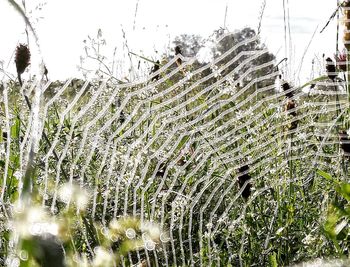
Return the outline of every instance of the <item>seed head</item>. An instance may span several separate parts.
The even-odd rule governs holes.
[[[288,113],[289,114],[294,117],[296,117],[297,116],[296,111],[292,111],[290,110],[295,109],[296,105],[295,101],[293,100],[291,100],[289,99],[286,104],[285,107],[285,109]]]
[[[339,134],[340,143],[341,147],[346,155],[349,155],[350,153],[350,140],[348,134],[347,135],[346,131],[341,131]]]
[[[287,91],[291,89],[291,88],[288,82],[284,82],[282,85],[282,87],[283,91]],[[292,90],[291,92],[287,92],[286,95],[289,99],[290,98],[294,96],[294,92]]]
[[[175,55],[179,55],[178,54],[182,55],[182,52],[180,46],[176,46],[175,49]],[[182,59],[180,58],[179,57],[176,61],[177,66],[179,67],[182,63]]]
[[[22,74],[29,65],[30,63],[30,51],[27,45],[21,44],[19,44],[16,49],[15,60],[17,72],[20,76]]]
[[[159,177],[163,177],[163,176],[165,172],[166,167],[167,169],[167,163],[161,163],[158,170],[157,169],[156,176]]]
[[[150,75],[151,74],[157,72],[160,68],[160,62],[158,59],[152,68],[151,71]],[[155,75],[152,79],[152,81],[157,81],[159,78],[159,74]]]
[[[337,74],[335,64],[332,60],[331,58],[327,57],[326,60],[326,67],[327,75],[332,81],[336,81],[335,80],[337,76]]]
[[[175,55],[180,54],[182,54],[180,46],[176,46],[175,49]]]

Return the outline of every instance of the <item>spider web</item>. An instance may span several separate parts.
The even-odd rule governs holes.
[[[112,219],[128,215],[140,217],[141,221],[148,220],[159,222],[169,233],[169,239],[154,250],[142,250],[129,254],[129,262],[136,263],[146,259],[149,265],[221,265],[223,257],[228,262],[243,262],[249,250],[248,239],[250,231],[246,221],[255,213],[262,198],[267,199],[260,208],[266,215],[266,223],[259,234],[261,250],[268,253],[280,204],[273,197],[273,191],[279,190],[281,194],[289,189],[290,184],[307,185],[315,179],[316,168],[338,171],[339,167],[331,162],[342,156],[339,150],[333,148],[339,141],[336,130],[339,125],[336,119],[343,115],[348,105],[345,91],[328,89],[333,87],[319,81],[315,90],[310,91],[312,98],[302,90],[293,87],[286,91],[278,91],[274,82],[280,74],[273,60],[257,65],[250,64],[269,51],[265,49],[249,50],[249,44],[256,42],[260,36],[255,36],[234,45],[207,65],[197,66],[194,58],[185,58],[179,54],[141,83],[114,83],[113,79],[88,82],[70,79],[64,84],[54,82],[25,84],[25,94],[31,97],[33,108],[28,111],[23,101],[20,116],[23,123],[22,132],[23,140],[13,140],[9,134],[2,142],[2,152],[4,156],[3,179],[1,197],[2,203],[10,203],[6,186],[13,144],[19,144],[20,155],[19,172],[24,173],[32,143],[36,144],[38,175],[35,185],[43,197],[42,205],[50,208],[53,214],[58,213],[58,188],[65,183],[76,183],[91,190],[90,214],[93,219],[107,226]],[[15,117],[9,105],[10,86],[3,88],[4,118],[1,131],[10,133]],[[49,129],[50,145],[39,139],[45,124],[53,124],[55,129]],[[305,175],[290,177],[289,172],[294,168]],[[298,103],[291,108],[285,108],[289,100]],[[245,175],[249,176],[244,182],[239,181]],[[250,193],[248,197],[242,197],[245,191]],[[228,34],[220,37],[217,42],[225,38]],[[182,64],[176,65],[180,57]],[[233,58],[228,57],[236,52]]]

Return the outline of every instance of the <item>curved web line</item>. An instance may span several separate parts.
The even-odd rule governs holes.
[[[306,177],[290,178],[285,171],[290,162],[298,162],[300,167],[308,173],[314,171],[314,166],[330,169],[335,168],[326,163],[331,159],[341,157],[339,151],[325,154],[321,147],[339,145],[338,135],[330,130],[342,125],[331,119],[323,121],[315,119],[321,115],[330,118],[337,112],[342,112],[349,107],[343,90],[315,90],[311,92],[314,98],[306,98],[305,93],[295,87],[285,92],[277,92],[273,81],[278,78],[279,72],[275,70],[273,60],[257,64],[257,60],[269,52],[265,49],[248,50],[249,45],[257,41],[260,36],[255,36],[233,46],[208,64],[195,68],[195,58],[186,58],[179,54],[144,81],[116,85],[110,80],[80,83],[72,79],[57,86],[50,82],[44,88],[42,98],[47,100],[42,108],[42,117],[49,123],[56,121],[55,132],[50,135],[52,145],[38,156],[43,163],[39,176],[39,190],[44,196],[42,205],[50,203],[52,212],[56,212],[59,187],[66,182],[79,184],[90,189],[92,197],[90,216],[106,226],[114,218],[129,215],[140,217],[141,221],[148,220],[159,222],[163,228],[169,231],[170,241],[152,252],[146,250],[137,252],[137,259],[162,264],[199,264],[222,263],[216,253],[219,248],[216,238],[221,235],[227,246],[236,226],[244,229],[244,221],[250,208],[254,206],[255,201],[274,188],[286,190],[285,185],[293,182],[306,183]],[[244,257],[246,233],[245,229],[240,236],[240,246],[227,252],[231,259],[238,257],[241,261]],[[21,155],[30,147],[28,136],[32,118],[30,114],[25,114],[26,129],[21,147]],[[280,206],[275,202],[268,230],[262,245],[267,251],[274,220]],[[10,145],[13,141],[9,136],[5,145],[5,168],[3,184],[7,182],[8,166],[11,154]],[[3,93],[6,114],[4,131],[10,132],[11,119],[6,87]],[[257,185],[249,199],[244,200],[241,196],[249,184]],[[239,176],[249,173],[251,177],[242,187],[237,182]],[[285,107],[289,101],[295,101],[296,106],[286,111]],[[69,181],[62,179],[61,166],[69,175]],[[249,171],[240,174],[239,168],[249,165]],[[4,200],[7,188],[3,185],[1,199]],[[55,161],[53,151],[59,152],[59,161]],[[184,64],[178,67],[175,63],[179,57]],[[280,173],[281,180],[273,179],[275,173]],[[321,88],[331,83],[318,82]],[[333,100],[336,94],[340,97],[339,103]],[[222,41],[230,32],[219,38],[217,42]],[[21,156],[21,166],[25,164],[25,157]],[[129,254],[129,261],[136,260]],[[160,79],[152,81],[160,73]],[[298,123],[294,129],[289,126]],[[53,183],[54,190],[48,186]],[[335,83],[339,88],[344,85]],[[30,90],[35,90],[34,84]]]

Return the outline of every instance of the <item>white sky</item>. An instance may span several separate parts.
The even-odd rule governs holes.
[[[80,56],[84,54],[83,41],[88,35],[96,37],[97,31],[100,27],[107,42],[106,54],[111,59],[113,49],[116,45],[118,53],[123,54],[123,46],[122,28],[126,33],[126,40],[131,51],[154,59],[158,58],[154,50],[163,53],[171,40],[177,35],[184,33],[193,33],[208,37],[213,31],[224,25],[225,10],[227,5],[226,26],[232,31],[248,26],[257,29],[262,0],[252,0],[248,1],[238,0],[178,0],[174,1],[162,0],[130,0],[126,1],[98,0],[47,0],[46,4],[41,11],[33,9],[42,1],[34,0],[26,0],[27,12],[34,10],[29,16],[37,31],[43,56],[49,70],[50,79],[64,79],[69,77],[78,76],[77,67]],[[287,49],[287,57],[292,50],[294,61],[289,61],[293,70],[297,71],[302,56],[317,26],[318,30],[305,58],[301,77],[302,81],[310,77],[311,69],[311,60],[316,55],[321,59],[323,53],[332,57],[335,52],[336,34],[335,19],[322,34],[318,34],[336,7],[336,1],[324,0],[286,0],[289,8],[292,47]],[[0,0],[0,60],[4,61],[5,67],[9,63],[8,71],[15,74],[12,54],[18,42],[25,43],[24,22],[6,0]],[[276,53],[279,59],[285,57],[283,10],[283,0],[267,0],[261,29],[262,41],[266,43],[271,52]],[[34,73],[39,61],[37,56],[33,56],[31,69]],[[31,34],[30,42],[32,53],[35,49],[34,40]],[[133,29],[135,9],[138,2],[135,29]],[[36,21],[39,16],[43,18]]]

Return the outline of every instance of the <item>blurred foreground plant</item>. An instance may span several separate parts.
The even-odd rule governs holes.
[[[318,174],[319,174],[331,182],[335,190],[336,194],[334,201],[329,205],[326,220],[324,225],[324,229],[326,236],[330,238],[333,242],[339,253],[346,253],[348,249],[350,240],[349,235],[350,204],[350,183],[338,180],[334,178],[329,174],[323,171],[318,170]]]
[[[82,266],[105,267],[118,265],[129,252],[141,249],[153,250],[162,242],[166,242],[168,238],[166,234],[162,232],[158,224],[127,216],[112,220],[107,227],[95,222],[89,217],[87,208],[89,200],[87,191],[75,184],[68,183],[63,185],[59,191],[59,198],[66,207],[54,217],[33,198],[31,206],[27,207],[25,202],[19,202],[14,205],[12,212],[13,221],[9,222],[9,227],[12,231],[11,242],[13,249],[9,255],[6,262],[8,266],[48,266],[52,267],[71,266]],[[82,244],[81,249],[76,248]]]

